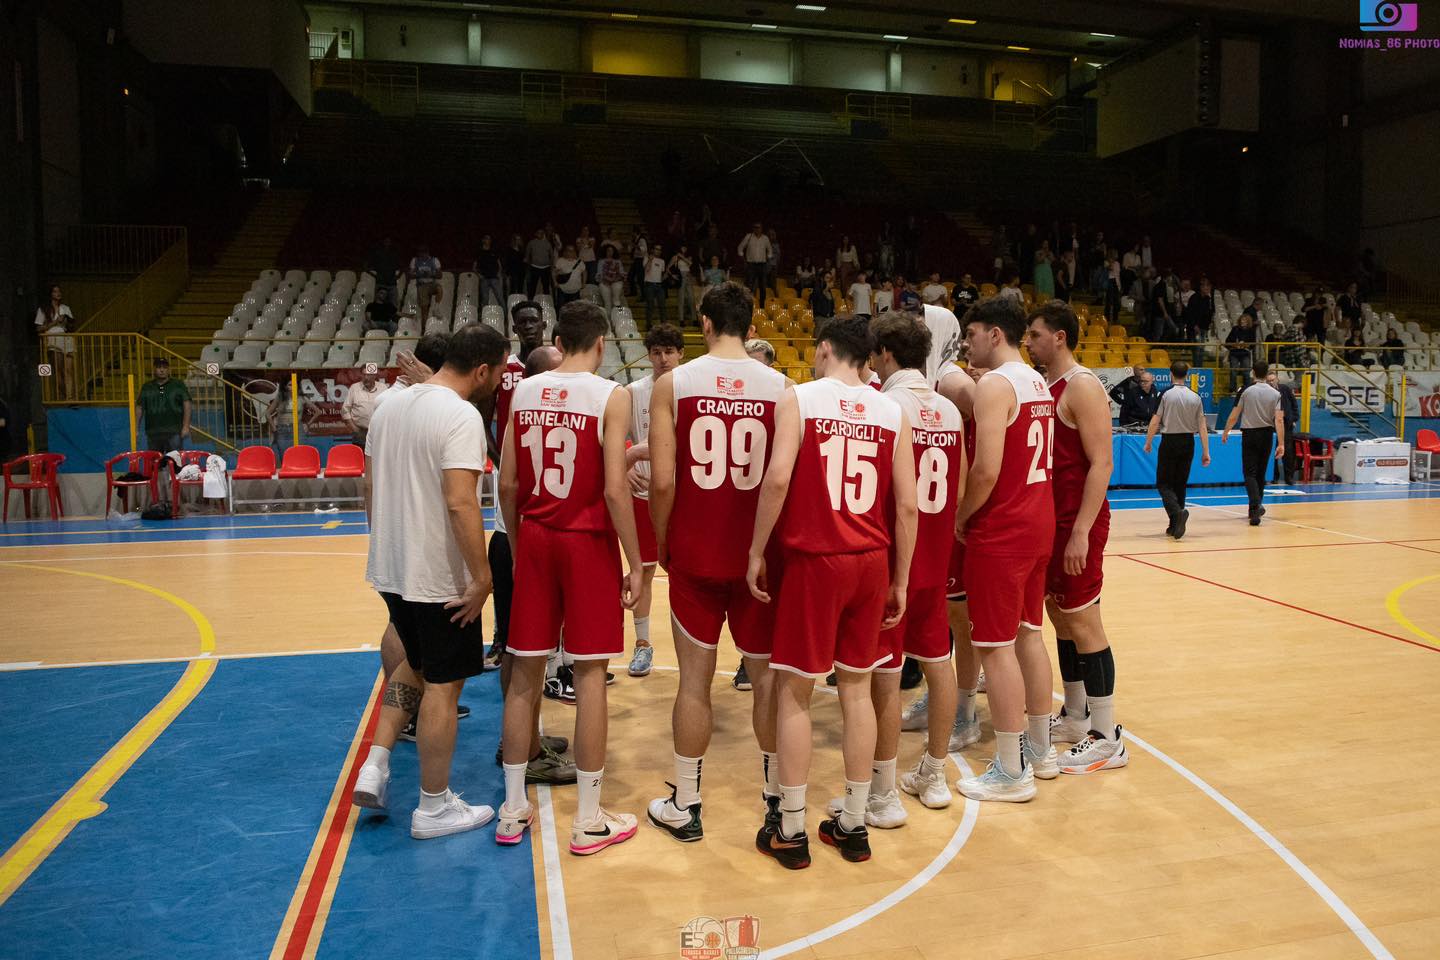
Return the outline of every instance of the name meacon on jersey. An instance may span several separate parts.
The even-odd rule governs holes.
[[[892,540],[890,497],[895,448],[904,420],[899,404],[869,385],[847,386],[831,377],[794,387],[802,421],[801,442],[779,526],[780,543],[785,550],[810,554],[856,553],[887,548]]]
[[[979,383],[995,378],[1004,382],[1014,394],[1017,409],[1005,429],[1002,458],[996,482],[985,504],[968,521],[966,536],[966,550],[1024,556],[1042,556],[1050,553],[1054,534],[1055,509],[1051,486],[1055,402],[1043,378],[1033,368],[1014,360],[984,374]]]
[[[516,431],[513,440],[519,489],[517,501],[518,512],[525,520],[564,530],[604,531],[613,529],[604,497],[605,475],[602,441],[605,409],[611,393],[621,385],[589,373],[563,373],[552,371],[524,379],[516,386],[512,404],[511,428]]]
[[[669,564],[692,576],[717,579],[744,578],[760,487],[773,445],[775,408],[786,388],[786,376],[752,359],[726,359],[707,355],[685,363],[672,372],[676,434],[676,471],[675,498],[668,531]]]

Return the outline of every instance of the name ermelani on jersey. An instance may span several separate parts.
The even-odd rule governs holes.
[[[579,430],[588,428],[593,418],[585,414],[546,410],[525,409],[516,411],[515,417],[518,423],[523,426],[537,425],[551,427],[568,427]]]

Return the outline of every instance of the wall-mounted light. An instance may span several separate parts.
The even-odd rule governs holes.
[[[777,25],[771,24],[752,23],[750,28],[760,30],[774,30],[778,29]]]
[[[905,35],[900,35],[888,34],[883,36],[883,39],[890,41],[905,41],[909,39],[909,37]]]
[[[1093,37],[1102,38],[1116,38],[1116,35],[1108,33],[1096,32],[1091,32],[1089,35]]]
[[[828,9],[825,5],[805,4],[796,4],[795,9],[800,10],[814,12],[824,12]]]
[[[977,21],[973,19],[955,18],[951,18],[947,21],[951,24],[962,25],[976,25]]]

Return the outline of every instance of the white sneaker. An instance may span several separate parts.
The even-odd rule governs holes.
[[[1087,738],[1089,731],[1089,712],[1083,717],[1069,717],[1062,706],[1060,713],[1052,715],[1050,723],[1050,739],[1052,743],[1078,743]]]
[[[575,855],[586,856],[595,854],[609,846],[624,842],[635,835],[638,825],[637,819],[634,815],[611,813],[602,808],[597,819],[589,823],[575,822],[572,826],[570,852]]]
[[[520,843],[526,830],[534,823],[535,807],[527,802],[523,810],[513,811],[503,803],[499,811],[495,837],[497,844],[506,845],[516,845]]]
[[[973,778],[961,780],[956,783],[956,789],[966,797],[979,801],[1026,802],[1034,798],[1036,792],[1033,771],[1027,763],[1020,777],[1014,778],[1005,773],[997,761],[992,761],[984,774]]]
[[[932,775],[925,772],[923,757],[914,770],[903,774],[899,781],[900,788],[907,794],[917,797],[924,806],[931,809],[944,809],[952,803],[952,794],[942,771]]]
[[[898,791],[893,790],[883,795],[871,794],[867,797],[865,820],[866,825],[882,829],[893,829],[903,826],[909,817],[900,799]],[[843,811],[843,798],[836,797],[827,802],[827,814],[837,819]]]
[[[1033,768],[1035,778],[1050,780],[1059,776],[1059,761],[1058,752],[1053,745],[1047,745],[1043,754],[1037,753],[1031,741],[1026,737],[1024,748],[1027,767]]]
[[[951,752],[957,752],[981,740],[981,731],[978,720],[962,721],[958,717],[952,729],[947,749]]]
[[[444,803],[440,810],[432,813],[424,813],[417,808],[412,815],[411,836],[416,839],[430,839],[473,830],[486,825],[495,815],[494,809],[487,805],[470,805],[463,802],[457,794],[447,790]]]
[[[352,792],[352,801],[354,805],[364,808],[375,809],[385,809],[386,805],[390,775],[388,770],[383,772],[377,765],[364,764],[357,775],[355,786]]]
[[[1069,749],[1060,762],[1060,771],[1067,774],[1082,775],[1109,769],[1121,768],[1128,764],[1128,753],[1123,742],[1123,728],[1117,725],[1113,739],[1107,739],[1092,731],[1086,738]]]
[[[928,727],[928,690],[918,698],[913,701],[903,710],[901,720],[901,731],[925,731]]]

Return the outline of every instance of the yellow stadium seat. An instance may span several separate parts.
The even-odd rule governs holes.
[[[1112,338],[1117,337],[1121,338],[1123,340],[1127,335],[1127,329],[1122,325],[1114,324],[1109,327],[1108,332]]]
[[[994,283],[983,283],[980,288],[980,295],[983,297],[988,297],[996,295],[998,293],[998,289]]]
[[[808,364],[813,363],[816,351],[816,347],[812,342],[804,347],[803,354],[804,361]]]
[[[771,318],[777,327],[784,328],[788,326],[791,322],[791,313],[782,309],[773,314]]]

